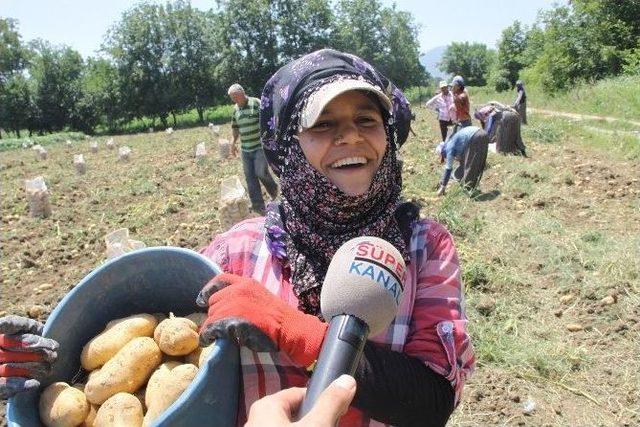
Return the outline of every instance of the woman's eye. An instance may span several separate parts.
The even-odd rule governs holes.
[[[316,131],[320,131],[325,130],[330,128],[332,124],[328,121],[322,121],[317,123],[310,129]]]
[[[368,126],[376,125],[378,121],[375,118],[367,116],[363,116],[365,117],[360,117],[358,120],[359,123],[363,125]]]

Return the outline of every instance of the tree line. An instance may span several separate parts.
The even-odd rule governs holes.
[[[22,41],[16,20],[0,17],[0,128],[19,137],[22,130],[39,134],[69,129],[91,134],[100,126],[114,132],[133,119],[146,119],[152,127],[158,122],[165,127],[176,120],[176,114],[195,109],[202,123],[207,108],[226,102],[226,90],[233,82],[240,82],[250,94],[259,94],[266,80],[283,64],[310,51],[326,47],[352,52],[373,63],[401,87],[419,86],[429,82],[429,75],[419,61],[418,26],[410,14],[381,4],[378,0],[220,0],[209,12],[192,7],[188,0],[175,0],[162,4],[141,4],[126,11],[107,33],[98,56],[85,58],[68,46],[56,46],[42,40]]]
[[[533,26],[524,26],[518,20],[503,30],[495,51],[480,43],[452,43],[446,50],[440,65],[442,71],[465,76],[469,85],[476,86],[490,85],[498,91],[512,89],[519,78],[549,93],[567,90],[578,82],[591,81],[621,74],[640,74],[640,0],[571,0],[568,5],[556,6],[549,10],[541,12]]]

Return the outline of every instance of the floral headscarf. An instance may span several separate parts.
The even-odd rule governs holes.
[[[380,237],[392,243],[408,261],[406,230],[401,230],[396,217],[402,184],[400,167],[397,160],[397,148],[407,139],[411,117],[409,104],[401,91],[370,65],[356,56],[328,49],[323,49],[301,57],[278,70],[266,84],[261,97],[260,123],[261,139],[268,162],[275,173],[280,177],[281,202],[268,205],[265,224],[267,242],[272,255],[288,264],[292,272],[291,281],[301,309],[310,314],[319,315],[320,290],[330,261],[338,248],[349,239],[365,235]],[[301,110],[309,96],[324,85],[340,79],[362,79],[382,90],[392,102],[392,111],[383,113],[388,144],[380,166],[374,176],[370,188],[365,194],[354,196],[346,195],[307,161],[296,137]]]

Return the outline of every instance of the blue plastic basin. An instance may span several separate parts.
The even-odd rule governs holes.
[[[59,354],[50,376],[43,381],[43,387],[55,381],[70,382],[79,369],[81,349],[89,340],[103,330],[110,320],[138,313],[172,312],[177,315],[185,315],[199,310],[195,303],[196,296],[204,284],[221,271],[214,263],[197,253],[186,249],[166,247],[144,249],[127,254],[108,262],[88,275],[72,290],[64,298],[53,311],[45,324],[44,335],[60,342]],[[224,340],[218,340],[205,365],[201,367],[193,382],[177,401],[157,420],[154,426],[235,426],[237,411],[239,387],[239,352],[235,345]],[[9,400],[7,411],[8,425],[12,427],[42,426],[38,413],[39,390],[20,394]]]

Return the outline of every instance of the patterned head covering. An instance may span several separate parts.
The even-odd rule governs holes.
[[[272,76],[265,86],[261,98],[260,123],[261,139],[267,159],[272,169],[280,177],[281,202],[269,204],[265,223],[267,243],[272,254],[287,264],[291,270],[291,281],[301,309],[305,312],[318,315],[320,290],[331,258],[342,244],[353,237],[366,235],[380,237],[390,242],[408,259],[405,230],[401,230],[395,215],[398,207],[402,181],[396,154],[398,147],[407,139],[411,117],[410,105],[402,92],[369,64],[356,56],[328,49],[324,49],[306,55],[285,65]],[[385,154],[368,191],[363,195],[351,196],[344,193],[308,162],[302,151],[297,138],[301,113],[309,97],[323,86],[341,79],[353,79],[362,80],[381,89],[391,101],[392,111],[382,110],[388,145]]]

